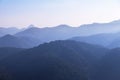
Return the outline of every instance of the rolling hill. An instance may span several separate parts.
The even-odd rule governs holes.
[[[0,66],[4,67],[11,79],[12,80],[88,80],[88,76],[89,66],[91,65],[97,60],[101,57],[105,55],[105,53],[108,49],[98,46],[88,44],[74,41],[55,41],[53,42],[42,44],[37,47],[32,48],[30,49],[26,49],[16,53],[16,54],[9,56],[1,60],[0,61]]]

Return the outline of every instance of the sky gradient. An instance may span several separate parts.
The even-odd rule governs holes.
[[[106,22],[107,22],[115,20],[120,19],[120,0],[0,0],[0,27],[14,27],[12,26],[19,27],[25,27],[31,24],[33,24],[36,26],[42,27],[46,27],[55,26],[61,24],[66,24],[77,27],[78,26],[82,24],[87,24],[95,22],[101,22],[99,23]]]

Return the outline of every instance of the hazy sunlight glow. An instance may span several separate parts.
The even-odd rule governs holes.
[[[120,19],[120,1],[118,0],[0,0],[0,27],[10,27],[14,26],[19,27],[24,27],[31,24],[35,24],[37,26],[44,27],[55,26],[61,24],[67,24],[73,26],[78,26],[82,24],[96,22],[108,22],[114,20]]]

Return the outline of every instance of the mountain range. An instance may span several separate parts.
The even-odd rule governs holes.
[[[66,25],[61,25],[54,27],[50,27],[40,28],[36,27],[33,25],[28,26],[28,28],[21,29],[11,28],[0,28],[0,80],[120,80],[120,68],[119,70],[120,64],[119,65],[120,59],[120,20],[118,20],[108,23],[97,23],[82,25],[79,27],[73,27]]]
[[[104,34],[106,33],[102,34],[98,34],[89,36],[80,36],[71,38],[68,40],[73,40],[77,41],[84,42],[91,44],[99,45],[109,48],[115,48],[120,47],[120,32],[116,33],[110,33]]]
[[[39,45],[40,44],[47,42],[58,40],[64,40],[69,39],[71,38],[76,39],[77,36],[77,41],[80,40],[81,41],[90,43],[100,45],[107,47],[112,48],[120,47],[119,37],[120,31],[120,20],[116,20],[108,23],[97,23],[82,25],[79,27],[73,27],[66,25],[61,25],[54,27],[50,27],[40,28],[36,27],[33,25],[27,26],[29,27],[24,29],[8,28],[0,29],[0,35],[2,40],[0,41],[1,46],[0,47],[8,47],[10,46],[22,48],[31,48]],[[14,38],[15,40],[12,41],[12,39],[9,44],[9,41],[6,41],[9,40],[9,39],[3,37],[7,37],[9,38],[11,37],[6,35],[10,34],[12,38],[13,36]],[[3,43],[5,43],[6,46],[2,46]],[[15,39],[15,38],[16,37],[18,39]],[[8,39],[5,40],[3,39]],[[1,42],[3,41],[5,42]],[[79,39],[78,38],[79,36]],[[18,40],[19,39],[21,40]],[[15,43],[16,42],[18,43]],[[14,45],[15,44],[17,45]]]

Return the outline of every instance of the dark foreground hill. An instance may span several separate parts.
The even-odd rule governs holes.
[[[101,48],[103,47],[88,44],[79,42],[71,41],[53,41],[55,42],[46,43],[34,48],[22,50],[21,52],[21,50],[15,54],[13,54],[0,60],[0,65],[5,71],[9,77],[5,80],[88,80],[88,76],[89,76],[88,72],[89,70],[89,66],[99,59],[104,55],[107,50],[106,48]],[[2,53],[0,49],[1,54],[5,54],[7,51]],[[10,51],[13,52],[15,51]]]
[[[94,77],[93,75],[91,80],[120,80],[120,48],[115,48],[117,49],[110,50],[103,58],[99,63],[99,66],[95,69],[96,73],[94,73]]]
[[[17,48],[3,47],[5,48],[0,48],[0,61],[1,61],[16,54],[25,49]],[[11,80],[10,76],[11,75],[7,73],[9,72],[5,69],[5,67],[1,65],[0,68],[0,80]]]

